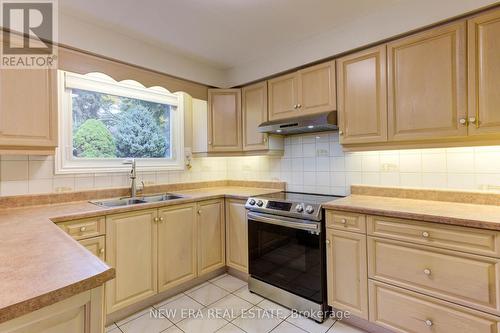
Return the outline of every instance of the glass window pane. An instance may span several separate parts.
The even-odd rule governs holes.
[[[78,159],[89,158],[171,158],[171,112],[175,106],[119,96],[78,89],[72,89],[71,93],[72,101],[73,139],[73,157]]]

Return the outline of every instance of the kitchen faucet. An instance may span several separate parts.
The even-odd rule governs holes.
[[[132,159],[124,161],[123,164],[127,165],[131,165],[132,167],[129,178],[131,179],[131,197],[134,198],[135,198],[137,193],[136,180],[136,161],[133,157]]]

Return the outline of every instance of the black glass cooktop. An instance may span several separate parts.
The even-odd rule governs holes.
[[[312,204],[320,204],[334,200],[342,198],[342,196],[329,195],[317,194],[306,193],[296,192],[283,191],[283,192],[274,193],[261,196],[263,198],[271,200],[279,200],[295,202],[300,202]]]

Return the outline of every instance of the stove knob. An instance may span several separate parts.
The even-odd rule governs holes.
[[[303,206],[301,204],[297,204],[295,208],[296,211],[300,213],[301,212],[303,211]]]
[[[250,199],[249,202],[249,204],[253,206],[254,204],[255,206],[256,201],[254,199]]]
[[[261,207],[263,206],[263,201],[262,200],[258,200],[257,203],[258,206]]]
[[[310,205],[308,205],[305,209],[305,210],[308,214],[312,214],[314,212],[314,208]]]

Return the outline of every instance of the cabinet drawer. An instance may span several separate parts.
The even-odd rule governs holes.
[[[374,216],[367,216],[367,233],[372,236],[383,237],[406,241],[449,249],[478,254],[496,257],[500,257],[500,232],[489,230],[453,226],[394,218]]]
[[[326,227],[347,231],[358,232],[362,233],[366,233],[366,219],[365,215],[353,213],[327,210],[326,213]]]
[[[96,217],[94,218],[82,219],[64,222],[58,223],[58,226],[75,239],[77,240],[104,235],[105,233],[105,217]]]
[[[389,283],[475,308],[500,315],[499,299],[500,263],[498,259],[438,249],[422,246],[405,244],[400,242],[368,237],[368,273],[370,278]]]
[[[99,258],[104,261],[105,259],[105,236],[98,236],[100,237],[96,237],[80,240],[79,243],[86,248],[92,253]]]
[[[370,299],[370,321],[398,333],[450,333],[454,332],[467,333],[498,333],[500,329],[498,321],[500,318],[423,295],[374,281],[369,281]]]

